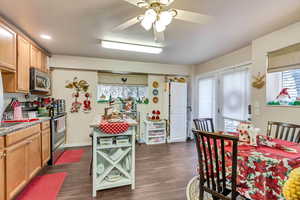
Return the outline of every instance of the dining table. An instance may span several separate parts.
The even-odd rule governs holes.
[[[238,144],[237,188],[237,191],[243,196],[249,199],[256,200],[281,200],[285,199],[282,192],[282,188],[285,182],[288,178],[289,173],[295,168],[300,167],[300,145],[297,143],[286,141],[279,139],[275,139],[262,135],[258,135],[256,145],[244,144]],[[231,145],[229,144],[225,146],[226,160],[231,160],[232,150]],[[227,169],[231,168],[229,165]]]

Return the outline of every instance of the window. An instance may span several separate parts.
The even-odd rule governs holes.
[[[100,85],[102,84],[98,85],[97,98],[98,101],[105,101],[109,100],[110,97],[114,99],[119,97],[124,99],[130,97],[136,99],[144,97],[148,96],[147,95],[147,87],[145,86],[136,86],[116,85]]]
[[[249,65],[242,65],[242,66],[224,70],[214,73],[214,75],[199,79],[198,86],[198,118],[213,118],[215,124],[216,130],[235,131],[240,122],[249,120],[248,110],[248,106],[250,102],[250,90]]]
[[[290,70],[281,72],[276,72],[270,73],[268,74],[267,83],[267,98],[268,104],[276,104],[278,95],[283,88],[288,88],[288,92],[291,98],[290,100],[291,102],[295,102],[299,97],[300,99],[300,69],[294,69]]]

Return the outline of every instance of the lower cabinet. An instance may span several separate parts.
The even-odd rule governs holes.
[[[24,187],[36,174],[41,168],[41,136],[40,132],[30,137],[19,142],[6,148],[6,199],[9,200],[13,199]]]
[[[5,157],[4,150],[1,150],[0,148],[0,200],[5,200]]]
[[[28,178],[27,165],[28,167],[28,152],[27,154],[28,141],[23,141],[16,144],[6,148],[6,194],[7,200],[13,199],[15,195],[19,192],[20,192],[27,182]]]
[[[51,137],[50,139],[51,135],[50,128],[49,128],[42,130],[42,135],[41,133],[42,141],[42,166],[45,166],[50,159],[51,153],[51,146],[50,148],[51,142],[50,144],[51,140]]]
[[[28,170],[28,178],[30,179],[35,176],[37,172],[41,169],[41,156],[38,155],[41,155],[41,137],[40,133],[37,134],[28,139],[27,154],[28,158],[27,162]]]

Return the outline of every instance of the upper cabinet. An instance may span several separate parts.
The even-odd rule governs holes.
[[[28,40],[27,40],[23,37],[19,35],[18,34],[17,41],[17,50],[18,54],[17,59],[17,66],[16,73],[6,73],[8,72],[3,73],[3,83],[4,91],[13,93],[18,92],[25,93],[29,93],[30,73],[29,74],[30,66],[30,48],[31,46]]]
[[[17,46],[16,37],[16,33],[5,25],[0,19],[0,69],[6,70],[9,71],[15,71],[16,69],[16,52]]]
[[[30,51],[31,57],[30,62],[30,66],[38,69],[41,70],[42,56],[41,58],[42,54],[41,51],[36,47],[33,45],[31,45],[31,49]]]

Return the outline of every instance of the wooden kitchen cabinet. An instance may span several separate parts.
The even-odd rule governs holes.
[[[31,45],[30,56],[31,54],[30,59],[30,66],[36,68],[40,70],[43,70],[41,69],[42,67],[42,53],[38,48],[33,45]]]
[[[42,53],[41,54],[41,70],[46,73],[49,73],[48,62],[48,58],[46,54]]]
[[[7,92],[14,93],[16,92],[29,93],[30,75],[30,43],[26,39],[19,35],[18,34],[17,41],[17,49],[18,53],[17,60],[17,68],[16,73],[3,73],[4,91]]]
[[[27,150],[28,142],[29,141],[25,140],[23,141],[6,148],[6,196],[7,200],[13,199],[23,188],[26,184],[28,179],[28,155]]]
[[[0,200],[5,200],[5,160],[4,143],[4,137],[0,137]]]
[[[50,160],[51,154],[51,140],[50,136],[51,138],[50,128],[48,128],[43,130],[42,131],[42,158],[41,156],[42,160],[42,166],[44,166],[48,164],[46,163]]]
[[[12,30],[3,22],[2,22],[0,18],[0,68],[5,71],[15,71],[16,69],[16,53],[17,46],[16,37],[16,33]]]
[[[28,170],[28,178],[31,179],[34,177],[41,168],[41,156],[38,155],[41,155],[41,136],[39,132],[38,134],[37,134],[33,136],[28,139],[27,153],[28,158],[27,162]]]

